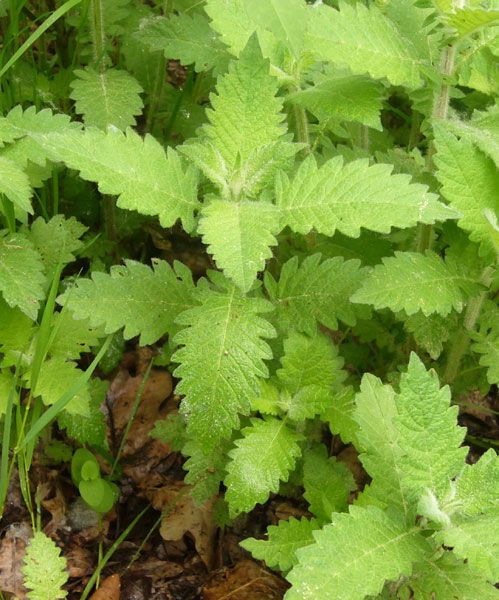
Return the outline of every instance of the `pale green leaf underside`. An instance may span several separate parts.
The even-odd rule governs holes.
[[[426,186],[419,184],[410,184],[410,176],[401,174],[391,175],[392,166],[383,164],[369,165],[367,160],[359,159],[343,165],[343,157],[336,157],[326,162],[321,168],[317,168],[315,159],[311,156],[301,164],[292,182],[283,174],[276,180],[277,204],[281,212],[281,227],[287,225],[299,233],[306,234],[312,229],[331,237],[337,230],[350,237],[359,237],[362,228],[382,233],[389,233],[392,227],[410,227],[420,222],[429,224],[459,216],[455,211],[437,201],[437,196],[428,192]]]
[[[142,20],[138,32],[134,35],[153,50],[163,50],[167,59],[178,59],[184,65],[194,64],[196,72],[206,71],[214,67],[214,75],[226,70],[229,56],[227,48],[209,25],[208,20],[200,14],[192,14],[181,13],[177,15],[172,14],[168,17],[154,17]]]
[[[17,307],[32,320],[36,319],[39,307],[39,301],[45,297],[43,286],[45,279],[41,257],[32,247],[32,243],[22,234],[11,235],[5,232],[0,232],[0,289],[7,304],[12,307]]]
[[[427,56],[421,54],[416,44],[399,30],[396,23],[387,16],[373,3],[369,8],[360,3],[353,6],[341,2],[339,11],[324,5],[309,8],[310,14],[308,37],[308,45],[311,52],[318,58],[348,66],[356,74],[369,73],[374,79],[387,78],[393,85],[406,85],[412,88],[418,88],[421,82],[421,67],[430,63]]]
[[[25,566],[20,569],[24,575],[24,585],[31,590],[27,595],[31,600],[53,600],[66,597],[68,592],[61,588],[68,581],[68,573],[65,571],[66,567],[66,559],[60,556],[61,550],[53,541],[42,532],[38,531],[34,535],[26,549],[26,555],[24,559]]]
[[[267,566],[271,568],[277,568],[282,571],[286,571],[292,567],[297,563],[296,550],[314,542],[312,532],[320,527],[319,521],[315,518],[309,519],[302,517],[300,521],[291,516],[288,521],[280,521],[277,526],[269,526],[267,530],[268,540],[258,540],[254,538],[250,538],[243,540],[240,544],[243,548],[252,553],[253,557],[259,560],[264,560]]]
[[[71,131],[61,134],[50,134],[34,137],[49,153],[52,160],[64,162],[68,167],[79,170],[82,178],[97,182],[101,193],[119,195],[117,203],[120,208],[134,210],[147,215],[158,215],[161,225],[169,228],[180,218],[186,231],[192,231],[195,224],[194,213],[199,207],[197,196],[197,176],[192,166],[184,171],[178,154],[170,147],[166,156],[162,146],[149,134],[143,139],[130,129],[124,134],[117,130],[102,131],[94,128],[89,128],[83,133]]]
[[[328,524],[321,530],[314,532],[315,542],[297,551],[299,562],[286,578],[292,583],[292,588],[285,594],[285,600],[316,600],[320,598],[340,598],[344,600],[362,600],[368,595],[376,595],[380,593],[386,580],[396,581],[400,575],[409,575],[412,570],[412,562],[421,560],[426,549],[426,541],[414,530],[405,530],[401,523],[390,519],[385,512],[374,506],[366,508],[351,506],[349,514],[333,514],[333,526]]]
[[[173,324],[178,314],[195,305],[190,293],[194,288],[190,271],[179,263],[175,264],[176,272],[163,260],[154,260],[152,269],[143,264],[129,260],[125,266],[114,266],[109,274],[94,272],[91,279],[78,279],[76,286],[57,299],[72,312],[75,319],[88,319],[91,326],[105,325],[105,333],[110,333],[124,327],[124,338],[129,339],[140,334],[140,345],[152,344],[166,333],[172,334],[179,329]]]
[[[435,600],[478,600],[499,600],[499,590],[489,583],[482,577],[470,569],[469,565],[459,560],[449,553],[444,553],[441,559],[435,562],[426,559],[424,563],[419,563],[414,566],[415,576],[408,581],[414,596],[414,600],[427,600],[434,595]]]
[[[442,193],[448,200],[463,216],[458,223],[461,228],[468,232],[471,240],[482,244],[482,250],[495,252],[494,234],[486,214],[487,209],[494,215],[499,214],[499,173],[495,164],[469,141],[463,138],[459,141],[440,125],[435,125],[435,144],[437,151],[434,159],[438,168],[437,176],[442,185]]]
[[[265,284],[271,300],[277,306],[279,319],[285,328],[290,326],[313,337],[317,330],[317,321],[333,330],[338,329],[338,318],[352,327],[356,322],[356,316],[348,298],[355,292],[366,275],[367,269],[360,267],[360,261],[355,259],[344,261],[340,256],[322,261],[320,253],[306,257],[299,267],[297,256],[292,258],[283,265],[278,283],[266,272]]]
[[[240,512],[248,512],[258,503],[266,502],[270,492],[277,493],[280,481],[287,481],[290,471],[295,467],[295,459],[302,453],[298,443],[304,437],[286,426],[285,422],[279,419],[270,418],[267,420],[251,419],[252,425],[242,430],[243,437],[235,442],[236,448],[229,453],[230,461],[227,466],[228,474],[224,481],[227,489],[225,498],[229,505],[230,513],[234,515]]]
[[[447,546],[452,547],[455,555],[463,559],[467,559],[471,569],[484,576],[492,583],[499,582],[499,513],[496,509],[494,513],[473,517],[456,519],[452,525],[439,533],[437,538]]]
[[[440,389],[438,378],[434,372],[427,371],[418,357],[412,352],[407,373],[401,376],[400,393],[396,397],[398,415],[394,419],[394,424],[400,434],[398,443],[403,454],[398,461],[405,486],[417,493],[429,488],[436,498],[441,498],[448,488],[450,480],[456,476],[463,467],[467,451],[467,447],[461,447],[466,430],[457,426],[458,406],[450,406],[450,392],[447,386]]]
[[[466,464],[463,470],[455,483],[455,497],[457,502],[459,502],[459,512],[466,515],[476,515],[486,511],[492,514],[496,511],[499,513],[499,455],[491,448],[473,465]]]
[[[13,204],[22,210],[32,213],[33,211],[30,200],[32,193],[28,176],[26,174],[20,166],[11,160],[0,156],[0,194],[4,194]]]
[[[218,267],[244,292],[249,291],[257,276],[258,272],[264,269],[266,260],[272,256],[270,246],[276,245],[277,241],[274,236],[279,230],[279,215],[275,206],[267,203],[246,201],[240,202],[231,202],[219,200],[214,200],[203,210],[198,230],[201,234],[204,242],[208,247],[208,252],[212,253]]]
[[[286,100],[292,103],[305,108],[321,117],[334,117],[350,121],[357,121],[367,126],[375,129],[382,130],[380,115],[384,90],[384,86],[368,77],[360,75],[349,76],[327,79],[308,89],[293,93],[287,96]]]
[[[389,308],[393,311],[405,310],[408,316],[421,311],[425,316],[435,313],[445,316],[453,309],[459,312],[463,309],[467,296],[466,291],[473,280],[457,272],[453,265],[446,263],[435,253],[429,251],[424,255],[412,252],[395,252],[395,256],[384,258],[382,265],[377,265],[363,282],[361,288],[351,296],[351,301],[372,304],[376,309]]]
[[[401,452],[398,442],[400,435],[393,422],[394,417],[398,415],[394,392],[391,386],[383,385],[379,379],[370,374],[365,374],[362,379],[360,391],[356,397],[356,409],[354,413],[354,417],[360,427],[357,436],[359,446],[363,451],[360,458],[364,467],[373,480],[370,486],[369,494],[383,503],[389,503],[399,507],[404,514],[409,513],[409,501],[407,492],[402,483],[404,473],[399,462]]]
[[[180,408],[184,415],[189,415],[188,428],[191,435],[198,437],[208,452],[220,439],[229,437],[233,428],[239,425],[239,413],[248,414],[251,399],[258,395],[259,388],[258,377],[268,377],[268,371],[262,360],[272,358],[271,350],[263,338],[275,337],[275,332],[272,326],[257,314],[272,310],[271,305],[262,299],[245,298],[231,285],[226,292],[205,291],[199,295],[202,306],[188,310],[179,316],[175,322],[186,327],[174,337],[175,343],[185,346],[174,354],[172,360],[180,364],[174,374],[181,379],[176,389],[177,393],[186,395]]]
[[[113,126],[123,131],[127,127],[136,125],[135,116],[141,114],[143,104],[140,94],[143,90],[134,77],[126,71],[112,68],[99,73],[88,67],[84,70],[78,69],[74,71],[76,78],[70,84],[72,91],[70,96],[75,102],[75,112],[82,115],[86,126],[95,126],[105,130],[108,126]]]

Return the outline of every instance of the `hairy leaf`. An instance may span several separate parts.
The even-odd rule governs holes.
[[[287,577],[293,586],[285,595],[286,600],[316,600],[320,598],[341,598],[345,600],[362,600],[368,595],[376,595],[380,593],[386,579],[396,581],[400,575],[410,575],[412,568],[412,562],[422,560],[428,544],[414,528],[406,530],[401,521],[388,515],[375,506],[364,508],[351,505],[349,514],[333,514],[333,523],[313,533],[316,542],[297,551],[299,562]]]
[[[455,8],[445,16],[445,22],[451,27],[457,31],[459,39],[477,32],[482,29],[489,26],[499,25],[499,10],[489,10],[485,8]]]
[[[75,102],[75,112],[83,115],[83,120],[87,126],[95,126],[105,130],[108,126],[113,126],[123,131],[129,126],[136,126],[135,116],[141,114],[143,103],[139,95],[143,90],[134,77],[124,70],[110,69],[98,72],[88,67],[83,70],[77,68],[74,72],[76,78],[70,84],[72,91],[70,96]]]
[[[105,335],[103,326],[99,327],[91,326],[88,319],[82,320],[78,320],[74,319],[73,315],[68,309],[61,312],[54,312],[52,320],[52,331],[56,333],[51,339],[47,352],[50,356],[65,359],[79,359],[81,354],[85,352],[89,352],[92,347],[98,345],[102,337]]]
[[[250,400],[258,395],[258,377],[267,377],[268,371],[262,359],[268,359],[272,356],[269,346],[263,339],[276,336],[273,327],[257,314],[272,311],[271,305],[262,299],[244,297],[232,286],[227,283],[223,291],[200,290],[196,297],[201,302],[201,306],[185,311],[177,317],[176,323],[187,326],[175,336],[174,343],[184,346],[171,359],[181,365],[175,371],[175,376],[182,379],[176,388],[176,393],[185,395],[180,411],[188,417],[188,430],[191,436],[197,436],[205,451],[210,451],[221,438],[228,438],[233,428],[239,425],[238,413],[249,414]]]
[[[277,209],[274,205],[261,202],[230,202],[219,200],[213,200],[203,211],[199,226],[199,231],[203,237],[203,241],[208,247],[208,251],[213,254],[218,267],[244,292],[248,292],[255,280],[258,272],[264,269],[266,259],[272,256],[270,246],[276,245],[277,241],[274,236],[279,230],[279,217]]]
[[[31,590],[26,596],[32,600],[54,600],[67,597],[67,592],[61,588],[68,581],[68,574],[65,570],[66,566],[66,559],[60,556],[61,551],[52,540],[41,531],[37,531],[34,535],[26,549],[26,555],[24,559],[25,566],[20,569],[25,576],[24,585]]]
[[[361,228],[388,234],[392,227],[410,227],[419,222],[430,223],[460,216],[456,212],[437,201],[436,196],[428,192],[426,186],[419,184],[410,184],[410,176],[401,174],[391,175],[392,166],[383,164],[369,165],[368,160],[360,159],[344,165],[342,156],[334,157],[318,169],[314,156],[303,161],[291,183],[283,172],[276,182],[277,203],[282,215],[281,226],[289,225],[294,231],[305,234],[312,229],[330,236],[337,230],[351,237],[359,237]]]
[[[472,516],[487,512],[491,514],[495,511],[499,511],[499,455],[491,448],[485,453],[484,453],[476,463],[472,465],[466,464],[463,470],[455,482],[455,499],[459,504],[459,510],[461,514]]]
[[[252,553],[253,557],[259,560],[264,560],[267,566],[271,568],[277,568],[282,571],[285,571],[296,565],[298,561],[296,554],[297,550],[314,542],[312,532],[320,527],[319,521],[315,518],[309,519],[302,517],[300,521],[291,516],[288,521],[281,520],[277,526],[269,526],[267,530],[268,540],[263,540],[252,538],[246,539],[239,543],[244,549]]]
[[[450,332],[449,330],[452,323],[448,323],[444,318],[437,314],[425,316],[423,312],[419,311],[406,319],[404,323],[405,329],[414,336],[414,341],[430,355],[435,360],[439,357],[443,350],[443,343],[449,339]]]
[[[358,423],[354,420],[355,402],[355,392],[351,386],[347,386],[333,396],[326,411],[321,416],[321,420],[326,421],[329,425],[330,429],[333,434],[340,435],[344,443],[354,442],[357,446],[357,437],[359,429]]]
[[[384,264],[376,266],[363,282],[361,287],[351,296],[351,301],[371,304],[378,309],[387,307],[394,311],[404,310],[409,315],[415,314],[420,310],[426,317],[434,312],[446,317],[452,309],[461,312],[470,293],[479,291],[475,281],[468,274],[459,272],[453,262],[445,262],[433,252],[427,251],[426,255],[412,252],[395,252],[395,256],[382,259]]]
[[[279,319],[284,329],[290,326],[313,337],[317,330],[317,321],[333,330],[338,329],[338,318],[348,325],[354,325],[356,321],[355,311],[349,302],[350,296],[356,291],[368,270],[360,267],[360,261],[354,259],[345,261],[340,257],[331,258],[321,262],[321,254],[315,254],[305,258],[299,267],[297,256],[283,264],[279,281],[275,281],[269,273],[265,273],[265,286],[273,303],[277,306]]]
[[[191,166],[184,171],[178,154],[170,147],[166,156],[162,146],[149,134],[143,139],[130,129],[124,134],[116,129],[111,129],[106,132],[94,128],[90,128],[83,133],[71,131],[61,134],[48,134],[44,136],[35,136],[36,141],[46,150],[54,161],[62,161],[69,167],[79,170],[82,178],[97,182],[101,193],[119,195],[117,203],[119,207],[140,212],[147,215],[158,215],[161,225],[168,228],[180,218],[186,231],[191,231],[195,224],[193,212],[199,208],[196,173]]]
[[[0,194],[4,194],[14,205],[22,210],[32,213],[33,211],[30,199],[32,195],[30,184],[28,177],[21,167],[11,160],[0,156]]]
[[[289,428],[281,419],[269,418],[267,420],[251,419],[251,426],[242,430],[243,437],[235,441],[236,448],[229,453],[230,461],[227,466],[228,474],[224,482],[227,488],[225,498],[229,505],[231,515],[249,511],[258,503],[266,502],[270,492],[277,493],[280,481],[287,481],[290,471],[294,468],[295,460],[301,453],[298,443],[304,436]]]
[[[132,260],[126,261],[126,266],[113,266],[110,274],[94,272],[91,279],[80,279],[73,288],[58,298],[58,302],[72,311],[75,319],[88,319],[91,326],[105,325],[105,333],[111,333],[123,327],[125,340],[140,334],[140,341],[142,345],[152,344],[166,333],[172,334],[179,329],[173,324],[178,314],[195,304],[191,294],[194,288],[191,271],[181,263],[175,262],[175,271],[164,261],[153,258],[153,269]]]

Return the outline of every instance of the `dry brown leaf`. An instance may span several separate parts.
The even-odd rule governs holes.
[[[88,573],[89,573],[93,564],[93,555],[92,550],[78,546],[75,546],[68,551],[65,555],[67,562],[67,566],[70,578],[79,578],[83,577]]]
[[[55,496],[50,499],[41,499],[41,505],[51,513],[51,519],[48,524],[44,528],[44,532],[47,536],[51,537],[53,533],[55,533],[57,529],[62,529],[66,524],[66,519],[67,505],[66,500],[59,486],[56,484],[55,491]],[[40,498],[43,498],[42,494]]]
[[[214,541],[217,527],[213,524],[212,511],[216,498],[207,501],[200,506],[197,506],[191,496],[187,493],[178,501],[162,520],[160,528],[160,533],[163,539],[169,541],[179,541],[186,533],[190,533],[194,539],[196,549],[207,568],[211,570],[214,559]],[[158,488],[145,490],[145,494],[155,509],[162,512],[177,497],[179,493],[185,490],[186,486],[183,482],[171,481],[168,485]]]
[[[133,573],[150,578],[153,582],[160,579],[169,579],[179,576],[183,571],[183,567],[177,563],[169,561],[164,561],[154,558],[150,558],[139,563],[134,563],[131,569]]]
[[[90,600],[119,600],[120,596],[120,578],[118,574],[113,574],[102,581],[101,585],[94,593],[90,598]]]
[[[23,576],[21,569],[24,565],[23,559],[26,553],[25,548],[32,536],[32,531],[31,527],[28,523],[25,522],[9,527],[0,547],[0,590],[14,594],[21,600],[25,600],[27,591],[23,585]]]
[[[225,567],[213,573],[203,588],[203,600],[282,600],[284,594],[289,586],[283,579],[271,573],[252,561],[245,560],[238,563],[232,568]]]

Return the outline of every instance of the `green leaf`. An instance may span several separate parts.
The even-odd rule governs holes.
[[[91,348],[99,344],[102,338],[105,334],[103,327],[99,327],[91,326],[88,319],[82,320],[76,320],[73,315],[68,309],[61,312],[54,312],[51,326],[52,330],[55,334],[47,350],[48,355],[58,358],[67,359],[79,359],[82,353],[89,352]]]
[[[296,554],[297,550],[314,542],[312,532],[320,527],[319,521],[315,518],[309,519],[302,517],[300,521],[291,516],[288,521],[281,520],[277,526],[269,526],[267,530],[268,540],[258,540],[254,538],[248,538],[239,543],[241,546],[252,554],[255,559],[264,560],[268,567],[285,571],[296,565],[298,561]]]
[[[84,70],[76,69],[74,73],[76,77],[69,86],[73,89],[69,97],[75,101],[75,112],[83,115],[83,120],[87,126],[95,126],[105,130],[108,126],[113,126],[123,131],[129,126],[136,126],[135,116],[140,115],[142,111],[143,103],[139,95],[143,90],[134,77],[124,70],[108,69],[101,72],[95,71],[87,66]]]
[[[276,79],[269,75],[269,62],[263,58],[256,36],[252,36],[239,59],[230,62],[228,74],[218,79],[217,94],[210,97],[212,109],[206,109],[210,123],[206,125],[202,129],[201,145],[197,144],[197,153],[190,155],[190,145],[183,146],[182,151],[192,158],[202,168],[204,163],[213,164],[215,154],[217,161],[214,170],[223,179],[230,181],[234,170],[247,163],[252,154],[260,148],[278,140],[287,131],[282,124],[285,115],[281,112],[282,100],[276,96],[278,85]]]
[[[308,15],[305,2],[302,0],[246,0],[245,7],[247,13],[252,21],[261,28],[270,30],[274,35],[276,39],[284,42],[294,55],[295,59],[299,59],[301,52],[307,27],[307,21]]]
[[[427,600],[433,596],[439,600],[477,600],[499,600],[499,591],[471,569],[468,564],[458,560],[450,553],[444,553],[442,557],[435,561],[427,560],[414,566],[414,577],[410,579],[408,583],[414,595],[414,600]]]
[[[244,428],[241,432],[243,437],[235,441],[236,448],[229,453],[230,461],[227,466],[228,474],[224,482],[227,488],[225,498],[229,505],[231,517],[241,512],[248,512],[258,503],[264,503],[271,492],[278,493],[279,481],[287,481],[290,471],[295,467],[295,460],[301,453],[298,442],[303,439],[302,435],[287,427],[283,420],[272,418],[265,420],[251,418],[251,426]]]
[[[35,325],[31,319],[18,308],[9,306],[5,300],[0,295],[0,352],[5,353],[11,350],[18,352],[22,351],[27,352],[35,329]]]
[[[454,517],[452,525],[437,534],[437,539],[453,549],[453,553],[458,557],[467,560],[471,569],[484,576],[492,583],[499,581],[499,515],[496,508],[493,513],[467,518]]]
[[[264,270],[266,260],[272,256],[270,246],[276,245],[277,241],[274,236],[279,230],[279,213],[274,205],[261,202],[252,202],[248,201],[239,203],[214,200],[202,211],[202,217],[198,229],[203,238],[203,242],[208,246],[208,252],[212,253],[219,269],[223,269],[226,276],[234,281],[243,292],[248,292],[256,279],[258,271]]]
[[[309,337],[292,330],[284,343],[284,355],[281,359],[282,368],[276,373],[282,385],[293,395],[306,386],[315,385],[329,390],[333,386],[340,388],[342,382],[346,377],[346,372],[342,371],[343,359],[339,357],[337,347],[324,335],[318,334],[314,337]]]
[[[66,429],[67,434],[72,440],[76,440],[81,444],[88,444],[93,447],[101,447],[106,445],[106,427],[103,413],[101,412],[100,408],[105,399],[109,383],[94,377],[88,383],[88,390],[90,395],[89,402],[89,416],[74,414],[65,409],[58,415],[57,420],[58,424],[61,429]]]
[[[66,219],[61,213],[52,217],[47,223],[43,218],[39,217],[32,223],[30,227],[24,226],[19,231],[32,241],[35,249],[40,255],[44,266],[47,282],[50,283],[55,273],[62,253],[62,263],[67,264],[75,260],[75,254],[83,247],[83,243],[80,239],[82,235],[86,232],[88,228],[79,222],[73,217]]]
[[[317,330],[317,321],[334,331],[338,328],[338,318],[348,325],[354,325],[356,321],[355,311],[349,301],[350,296],[355,292],[366,275],[367,269],[360,267],[360,261],[354,259],[345,261],[340,257],[331,258],[321,262],[321,254],[314,254],[304,259],[299,267],[297,257],[292,258],[282,266],[279,282],[275,281],[267,271],[264,280],[267,291],[271,300],[278,308],[278,317],[284,330],[290,326],[313,337]]]
[[[487,379],[490,384],[499,384],[499,327],[496,322],[490,329],[472,333],[472,338],[474,342],[472,346],[473,351],[481,355],[479,361],[479,363],[487,368]]]
[[[403,484],[414,492],[419,493],[424,489],[429,489],[437,499],[442,497],[449,487],[450,480],[456,476],[463,467],[467,452],[467,447],[461,447],[466,430],[457,426],[458,406],[450,406],[450,392],[448,386],[440,389],[437,374],[433,371],[427,371],[418,357],[413,352],[410,358],[408,370],[401,378],[400,393],[396,397],[398,414],[393,421],[400,434],[398,443],[404,455],[397,462],[403,473]]]
[[[442,193],[454,208],[463,215],[458,224],[463,230],[467,231],[471,240],[481,244],[481,253],[491,252],[496,253],[492,229],[484,211],[490,210],[494,214],[499,213],[499,173],[495,164],[469,141],[464,138],[458,141],[454,136],[438,124],[434,126],[435,134],[435,144],[437,151],[434,159],[438,168],[437,177],[442,185]]]
[[[140,334],[140,345],[152,344],[166,333],[174,333],[179,329],[173,324],[177,315],[194,305],[191,294],[194,289],[191,271],[181,263],[175,262],[175,271],[164,261],[153,258],[153,270],[143,264],[130,260],[126,261],[126,266],[113,266],[110,274],[94,272],[91,279],[79,279],[75,287],[58,298],[58,302],[68,307],[76,319],[88,319],[91,326],[105,325],[105,334],[110,333],[124,327],[124,338],[129,339]]]
[[[5,414],[7,409],[9,396],[12,386],[14,382],[14,378],[11,372],[7,370],[2,370],[0,373],[0,419]]]
[[[405,319],[404,328],[413,335],[414,339],[418,346],[422,348],[435,360],[439,357],[443,350],[443,343],[449,339],[449,324],[444,318],[437,314],[427,315],[420,311]]]
[[[286,578],[292,583],[292,587],[285,595],[285,600],[316,600],[320,598],[342,598],[342,600],[362,600],[368,595],[376,595],[380,593],[386,580],[396,581],[400,575],[410,575],[412,570],[412,562],[422,560],[428,544],[415,528],[406,530],[400,519],[392,518],[375,506],[364,508],[351,505],[349,514],[334,514],[332,527],[329,523],[322,529],[314,532],[315,543],[307,546],[297,551],[299,562]]]
[[[177,319],[177,323],[186,327],[175,336],[174,343],[185,346],[173,355],[172,360],[180,364],[173,374],[181,380],[175,391],[186,396],[181,404],[181,413],[189,415],[188,430],[192,437],[197,436],[206,452],[211,450],[220,439],[229,437],[233,428],[239,425],[238,413],[249,414],[250,400],[258,395],[259,388],[258,377],[268,377],[268,371],[262,359],[270,359],[272,355],[269,346],[263,339],[276,336],[273,327],[257,314],[272,311],[271,305],[262,299],[244,297],[226,281],[223,291],[200,290],[196,296],[202,305],[183,312]]]
[[[323,522],[330,522],[333,512],[341,512],[346,510],[350,492],[357,489],[352,474],[344,463],[337,461],[335,457],[328,458],[326,447],[321,444],[318,448],[305,452],[304,458],[303,475],[304,498],[309,504],[309,510]]]
[[[329,425],[331,432],[336,435],[340,435],[344,443],[354,442],[357,446],[357,438],[359,429],[359,425],[354,419],[354,413],[356,405],[355,400],[355,392],[351,386],[342,389],[331,398],[328,408],[321,416],[321,420],[326,421]]]
[[[83,373],[77,366],[75,362],[67,362],[58,358],[44,361],[40,371],[34,392],[34,396],[41,396],[43,403],[47,406],[52,405],[58,401],[61,396],[71,388]],[[87,385],[72,398],[64,409],[72,415],[90,416],[90,395]]]
[[[30,184],[28,177],[18,164],[4,157],[0,156],[0,194],[4,194],[16,206],[22,210],[26,211],[31,214],[33,211],[30,199],[32,195]]]
[[[455,211],[437,201],[435,195],[428,192],[425,185],[410,183],[410,176],[402,174],[391,175],[392,166],[383,164],[369,165],[368,161],[363,159],[355,160],[345,165],[341,156],[333,157],[319,169],[312,154],[303,161],[291,183],[283,172],[277,177],[276,184],[277,203],[282,215],[281,226],[289,225],[294,231],[305,234],[313,229],[331,237],[337,230],[351,237],[359,237],[362,228],[382,233],[389,233],[392,227],[410,227],[419,222],[430,224],[459,216]]]
[[[308,39],[308,47],[317,58],[347,66],[356,74],[369,73],[374,79],[387,78],[393,85],[405,85],[414,89],[421,85],[421,71],[431,63],[428,48],[424,49],[419,38],[426,37],[425,31],[412,30],[410,38],[395,19],[391,19],[374,4],[366,7],[362,4],[349,5],[345,2],[339,2],[339,11],[325,5],[310,7]],[[416,9],[406,3],[408,19],[414,15],[420,18]]]
[[[445,22],[451,27],[456,30],[458,34],[458,38],[462,38],[473,34],[489,26],[499,25],[499,10],[489,10],[485,8],[467,8],[455,8],[449,14],[445,15]]]
[[[27,315],[30,319],[35,320],[39,309],[39,303],[45,296],[42,286],[45,280],[41,258],[39,254],[34,250],[31,242],[21,234],[10,234],[6,231],[0,232],[0,289],[7,304],[12,307],[18,306],[23,313]]]
[[[463,514],[472,516],[487,512],[492,514],[499,509],[499,455],[491,448],[485,453],[484,453],[476,463],[472,465],[466,464],[463,470],[455,482],[455,501],[459,503],[459,512]]]
[[[213,69],[214,75],[225,72],[227,67],[230,56],[227,48],[214,33],[207,20],[203,15],[195,13],[191,16],[185,12],[178,15],[173,14],[168,17],[155,17],[142,20],[140,27],[135,36],[153,50],[163,50],[167,59],[178,59],[182,65],[194,64],[196,73]]]
[[[469,295],[479,291],[475,281],[465,273],[461,273],[452,261],[444,262],[438,255],[428,250],[425,255],[412,252],[395,252],[395,256],[384,258],[382,265],[378,265],[364,280],[360,288],[351,296],[351,301],[372,304],[376,309],[389,308],[393,311],[405,310],[408,316],[420,311],[426,316],[435,313],[446,316],[454,309],[461,312]]]
[[[117,205],[121,208],[132,210],[148,215],[158,215],[162,227],[170,227],[180,218],[186,231],[191,231],[195,224],[194,213],[199,207],[197,196],[197,178],[195,170],[191,167],[183,170],[179,155],[170,147],[166,156],[162,147],[152,136],[148,135],[143,139],[130,129],[124,134],[113,128],[106,132],[96,129],[89,128],[84,133],[72,131],[61,134],[51,134],[35,137],[54,161],[62,161],[69,167],[79,170],[82,178],[97,182],[101,193],[119,195]]]
[[[407,491],[404,487],[403,482],[404,472],[400,462],[402,452],[399,443],[400,435],[394,424],[394,419],[398,414],[394,391],[391,386],[382,384],[380,380],[371,374],[365,374],[362,378],[360,390],[356,398],[356,408],[354,417],[360,428],[357,434],[358,443],[363,452],[359,457],[364,467],[373,480],[369,490],[369,495],[385,504],[389,503],[399,508],[405,516],[409,514],[410,504]]]
[[[288,95],[286,100],[296,105],[301,106],[316,114],[320,113],[326,117],[334,117],[349,121],[357,121],[367,126],[381,131],[382,127],[380,119],[380,112],[383,107],[382,102],[384,94],[384,87],[381,83],[374,81],[368,77],[360,75],[350,75],[333,78],[329,78],[312,87]]]
[[[60,556],[61,551],[52,540],[39,530],[34,535],[26,549],[26,555],[24,559],[25,566],[20,569],[25,576],[24,586],[33,591],[28,592],[26,596],[32,600],[54,600],[67,597],[67,591],[61,589],[68,579],[68,575],[65,571],[66,567],[66,559]]]

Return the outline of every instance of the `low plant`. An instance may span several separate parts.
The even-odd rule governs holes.
[[[44,297],[44,242],[36,246],[31,198],[37,188],[46,226],[61,208],[60,185],[75,195],[67,210],[78,212],[80,190],[92,208],[100,202],[89,182],[100,190],[105,238],[87,254],[91,272],[57,297],[73,327],[98,328],[100,336],[122,330],[125,340],[138,336],[141,344],[161,343],[174,368],[181,414],[157,423],[155,432],[185,455],[186,480],[199,503],[222,491],[231,518],[267,500],[271,493],[303,493],[315,517],[269,528],[269,541],[248,540],[245,547],[287,573],[292,586],[285,598],[339,597],[346,599],[411,597],[496,598],[499,526],[497,515],[498,458],[490,449],[475,466],[465,465],[464,432],[456,426],[456,408],[449,408],[449,390],[436,379],[451,387],[454,399],[474,388],[484,393],[499,382],[499,339],[497,293],[499,155],[496,140],[499,133],[498,10],[495,1],[392,0],[327,2],[239,0],[134,4],[94,0],[73,8],[58,25],[63,32],[78,31],[78,44],[68,43],[76,71],[56,34],[58,72],[47,77],[48,103],[67,110],[56,82],[69,92],[83,124],[47,108],[21,107],[15,77],[7,81],[13,107],[0,121],[4,230],[0,247],[0,285],[6,313],[34,321]],[[106,266],[123,251],[119,244],[125,214],[137,236],[144,219],[157,218],[162,228],[180,230],[204,243],[215,268],[196,278],[187,265],[155,257],[145,265],[144,252],[123,254],[125,264]],[[353,479],[345,467],[330,456],[323,442],[332,433],[357,447],[373,483],[352,501]],[[167,57],[189,66],[177,88],[163,80]]]

